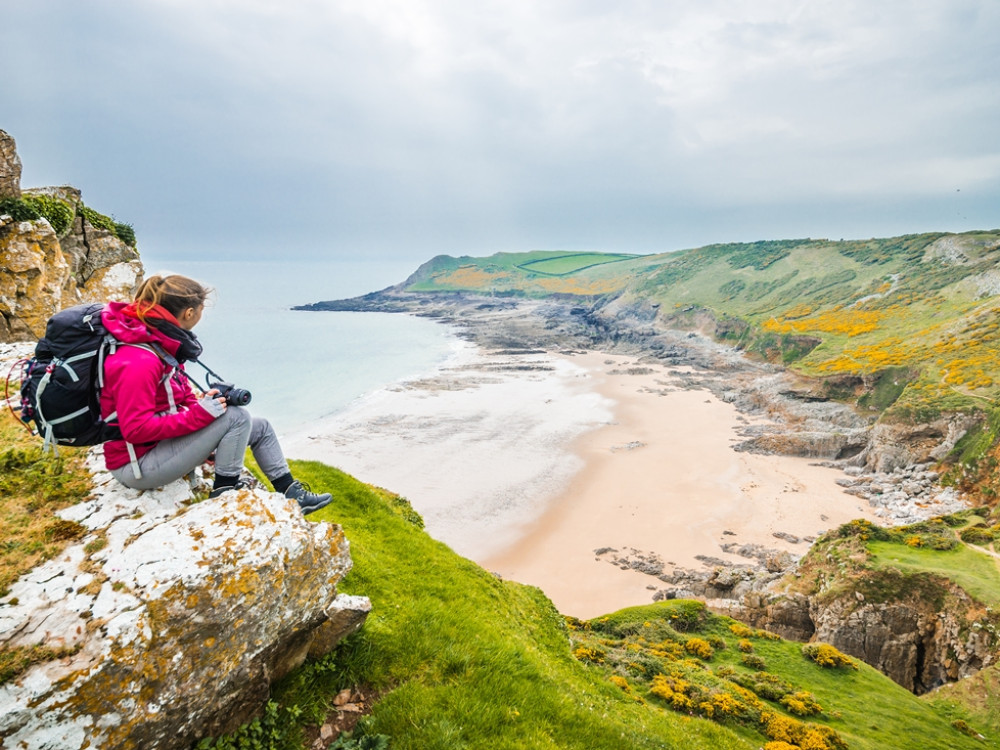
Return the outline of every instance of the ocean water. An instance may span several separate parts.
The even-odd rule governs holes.
[[[252,391],[251,412],[269,419],[280,434],[287,434],[347,408],[357,400],[385,386],[436,369],[463,346],[449,327],[430,320],[403,314],[293,311],[291,305],[356,296],[402,281],[416,266],[408,262],[227,262],[170,260],[144,254],[145,273],[178,273],[192,277],[216,291],[195,331],[204,348],[201,360],[226,380]],[[194,363],[186,367],[196,381],[205,384],[205,372]]]

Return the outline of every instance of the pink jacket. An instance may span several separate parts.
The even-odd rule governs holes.
[[[215,417],[199,405],[189,383],[182,373],[175,374],[168,382],[178,411],[171,415],[164,379],[172,369],[155,353],[139,347],[118,345],[117,351],[106,359],[104,371],[105,381],[100,400],[101,414],[105,418],[115,411],[124,439],[104,443],[105,464],[109,470],[129,464],[130,460],[125,441],[132,443],[137,457],[143,456],[160,440],[177,437],[194,432],[210,424]],[[109,302],[102,313],[102,324],[120,342],[130,344],[147,344],[155,342],[171,355],[175,355],[179,345],[177,341],[146,325],[128,311],[125,303]]]

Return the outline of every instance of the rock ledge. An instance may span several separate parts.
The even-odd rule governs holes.
[[[187,748],[200,738],[230,732],[256,714],[268,697],[269,686],[312,654],[322,653],[361,626],[371,605],[365,597],[337,596],[336,584],[351,568],[349,545],[338,525],[306,522],[294,501],[262,490],[236,490],[214,500],[194,504],[190,485],[182,479],[159,490],[142,493],[126,489],[96,466],[103,463],[97,450],[88,459],[96,478],[93,497],[58,513],[62,518],[84,525],[88,533],[81,541],[19,579],[0,603],[0,646],[11,648],[39,645],[69,650],[73,655],[39,664],[0,688],[0,735],[7,747],[48,748]]]

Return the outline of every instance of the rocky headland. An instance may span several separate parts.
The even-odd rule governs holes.
[[[912,524],[968,508],[961,491],[941,484],[938,466],[975,421],[966,415],[946,415],[922,424],[880,423],[879,415],[829,397],[819,382],[715,340],[712,319],[686,330],[675,328],[655,307],[559,296],[538,299],[470,294],[407,292],[402,285],[352,300],[316,303],[300,309],[399,312],[434,318],[455,327],[463,337],[514,362],[520,352],[527,361],[533,353],[597,351],[634,356],[638,366],[668,364],[674,368],[670,387],[707,390],[743,414],[737,451],[806,457],[844,472],[837,484],[866,502],[886,527]],[[786,549],[726,542],[700,556],[700,569],[676,568],[651,551],[609,546],[593,550],[596,559],[650,576],[650,599],[700,598],[717,610],[801,640],[822,640],[870,663],[910,690],[921,692],[965,676],[996,661],[1000,645],[980,610],[968,607],[969,595],[955,590],[951,609],[941,612],[918,589],[892,602],[866,602],[847,584],[841,596],[788,595],[783,583],[795,577],[817,537],[777,533]]]

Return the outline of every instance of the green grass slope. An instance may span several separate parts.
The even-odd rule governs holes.
[[[805,657],[800,646],[707,613],[699,602],[672,602],[629,609],[585,623],[565,620],[538,589],[500,580],[424,533],[420,520],[405,501],[318,463],[295,462],[295,474],[334,494],[335,502],[312,517],[341,523],[351,541],[354,568],[340,587],[342,592],[369,595],[374,608],[364,628],[323,661],[305,666],[276,691],[275,698],[297,722],[317,723],[335,692],[349,685],[364,685],[382,695],[358,731],[366,736],[387,735],[394,750],[448,748],[737,748],[779,750],[838,748],[971,748],[984,746],[951,725],[953,720],[975,721],[958,703],[942,710],[917,698],[865,665],[830,670]]]
[[[367,732],[392,736],[392,750],[454,748],[748,748],[757,747],[729,729],[704,720],[684,721],[672,713],[651,711],[624,698],[620,689],[572,657],[565,620],[538,589],[502,581],[428,536],[408,506],[336,470],[317,464],[295,463],[295,472],[313,485],[335,493],[335,503],[313,516],[341,523],[350,542],[354,566],[340,591],[370,596],[374,608],[364,628],[338,655],[337,669],[346,683],[365,684],[386,693],[365,725]]]
[[[964,680],[944,686],[924,699],[945,717],[952,717],[954,721],[970,723],[996,743],[995,738],[1000,737],[1000,713],[997,709],[1000,704],[1000,665],[993,665]],[[990,747],[990,743],[986,741],[985,746]]]

